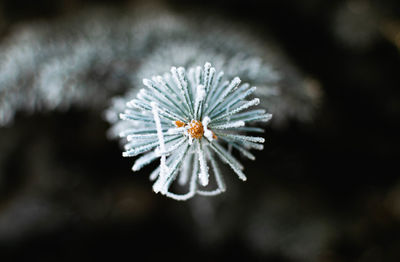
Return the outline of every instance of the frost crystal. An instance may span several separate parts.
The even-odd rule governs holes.
[[[217,164],[216,157],[228,164],[241,180],[246,180],[242,164],[222,145],[228,145],[236,149],[251,160],[256,159],[248,150],[253,149],[263,149],[264,138],[260,137],[243,135],[245,131],[263,132],[262,129],[245,127],[245,123],[257,121],[268,121],[272,116],[264,110],[247,110],[251,107],[259,104],[259,98],[245,99],[257,89],[246,84],[241,85],[241,81],[237,76],[231,81],[223,81],[223,72],[217,72],[210,63],[206,63],[203,70],[201,67],[190,68],[187,73],[183,67],[172,67],[170,73],[143,80],[143,84],[148,88],[139,92],[136,98],[127,103],[127,109],[120,115],[120,119],[130,121],[131,128],[122,132],[120,137],[125,137],[128,142],[125,146],[124,157],[132,157],[143,154],[135,163],[132,169],[136,171],[160,157],[160,166],[152,172],[149,179],[154,180],[153,190],[176,200],[187,200],[196,194],[207,195],[216,195],[225,191],[225,185]],[[179,194],[170,192],[170,186],[176,179],[180,185],[188,185],[189,189],[187,193]],[[200,188],[209,186],[211,171],[214,176],[217,188],[211,190]]]

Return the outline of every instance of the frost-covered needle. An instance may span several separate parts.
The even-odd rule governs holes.
[[[133,170],[136,171],[160,157],[160,166],[153,171],[150,175],[151,180],[155,180],[152,190],[178,200],[187,200],[196,194],[207,195],[216,195],[225,191],[225,185],[217,163],[217,159],[230,166],[241,180],[246,180],[242,164],[226,149],[227,145],[237,150],[245,157],[254,160],[254,155],[249,151],[253,149],[262,150],[264,138],[257,136],[247,136],[247,132],[263,132],[261,128],[246,127],[246,123],[260,121],[267,122],[272,116],[263,110],[250,108],[259,104],[259,98],[249,98],[256,88],[242,83],[238,76],[231,81],[221,81],[224,73],[218,73],[216,78],[216,70],[207,62],[202,70],[200,66],[189,70],[190,74],[186,75],[185,69],[181,67],[172,67],[170,73],[153,77],[152,80],[144,79],[143,83],[147,88],[140,91],[136,98],[127,103],[127,108],[124,113],[120,114],[121,119],[135,122],[136,128],[125,131],[121,135],[127,138],[126,151],[122,154],[127,157],[131,157],[143,154],[134,164]],[[180,185],[188,185],[188,193],[178,194],[170,192],[171,184],[177,180]],[[212,176],[216,188],[209,189]]]

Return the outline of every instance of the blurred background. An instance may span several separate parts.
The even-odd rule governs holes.
[[[246,261],[400,261],[400,178],[398,164],[400,153],[399,132],[400,100],[400,2],[396,0],[377,1],[365,0],[321,0],[239,1],[205,0],[199,1],[167,0],[156,2],[160,9],[168,9],[179,15],[193,14],[216,17],[224,21],[236,21],[249,28],[256,28],[260,39],[272,39],[299,70],[317,81],[323,94],[312,121],[303,121],[293,118],[278,128],[273,125],[267,128],[265,150],[256,153],[257,161],[243,160],[249,180],[244,184],[228,171],[225,175],[228,186],[226,194],[211,198],[198,196],[186,202],[178,202],[153,193],[148,176],[154,165],[135,173],[130,172],[133,160],[122,158],[119,142],[107,139],[106,134],[110,127],[102,115],[107,103],[92,107],[69,106],[62,110],[31,113],[17,112],[12,124],[0,128],[0,261],[57,261],[142,260],[171,259],[177,261],[223,261],[236,259]],[[135,11],[140,1],[118,0],[87,1],[79,0],[2,0],[0,4],[0,42],[13,46],[14,33],[35,23],[53,24],[63,17],[74,17],[99,7],[113,12],[116,17],[127,10]],[[123,86],[127,83],[120,77],[119,84]],[[120,94],[120,89],[116,88],[112,92]],[[73,23],[79,28],[79,19]]]

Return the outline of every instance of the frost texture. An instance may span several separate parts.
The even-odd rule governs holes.
[[[227,164],[242,181],[246,180],[242,165],[223,145],[229,145],[250,159],[255,160],[249,149],[263,149],[264,137],[242,135],[247,131],[262,132],[262,129],[245,127],[246,123],[255,122],[268,122],[272,115],[261,109],[248,110],[261,102],[258,98],[247,99],[257,89],[247,84],[241,84],[241,80],[237,76],[230,81],[225,80],[224,73],[216,71],[209,62],[202,67],[193,67],[186,70],[182,67],[172,67],[169,73],[142,80],[147,89],[141,89],[136,98],[127,103],[127,109],[119,116],[132,127],[125,130],[120,135],[128,140],[123,156],[132,157],[144,154],[134,162],[132,170],[136,171],[160,157],[160,166],[151,173],[150,179],[155,181],[153,187],[154,191],[177,200],[186,200],[197,194],[212,196],[225,192],[225,185],[216,160],[218,159]],[[188,192],[181,194],[172,193],[169,188],[176,179],[180,185],[188,187]],[[210,183],[211,173],[214,177],[216,189],[207,189]]]

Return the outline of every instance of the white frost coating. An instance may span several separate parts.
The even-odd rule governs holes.
[[[256,90],[248,84],[241,85],[238,76],[231,81],[224,81],[222,73],[216,71],[208,62],[204,67],[189,68],[187,76],[184,68],[171,67],[171,73],[142,80],[147,89],[141,90],[136,98],[127,103],[128,107],[120,117],[136,124],[120,134],[128,140],[123,156],[136,156],[140,154],[145,154],[136,160],[132,170],[136,171],[160,157],[160,166],[150,174],[150,180],[155,181],[152,188],[155,192],[177,200],[186,200],[197,194],[207,196],[217,195],[225,191],[225,183],[216,163],[218,159],[229,166],[244,182],[247,178],[243,172],[244,167],[231,153],[233,148],[251,160],[256,159],[250,150],[263,148],[264,138],[248,135],[247,132],[260,132],[260,128],[245,127],[248,122],[267,120],[271,117],[263,110],[246,110],[259,103],[258,97],[248,101],[243,100]],[[179,194],[171,192],[171,188],[174,183],[188,187],[187,193]],[[210,183],[210,176],[215,176],[216,187]],[[207,187],[201,189],[197,186]]]
[[[181,195],[176,194],[169,192],[166,193],[166,196],[170,197],[176,200],[183,201],[181,200],[186,200],[192,197],[196,194],[197,186],[197,176],[196,176],[198,169],[198,161],[196,156],[194,157],[193,164],[193,169],[192,174],[190,179],[189,192],[185,194]]]
[[[204,99],[206,95],[205,87],[202,85],[198,85],[196,91],[195,109],[194,113],[196,118],[198,117],[201,104]]]
[[[202,143],[203,142],[199,141],[198,146],[198,151],[200,167],[199,179],[202,186],[207,186],[209,182],[209,177],[208,168],[205,157],[204,151],[202,148]]]
[[[264,143],[265,141],[265,139],[261,137],[248,136],[240,135],[230,134],[219,133],[217,134],[221,135],[223,134],[225,137],[230,138],[234,140],[245,141],[259,143]]]
[[[268,113],[264,115],[264,118],[260,119],[260,120],[264,122],[269,122],[267,121],[271,120],[272,116],[273,115]]]
[[[160,157],[153,152],[151,152],[144,155],[135,161],[135,162],[132,168],[132,171],[137,171],[141,169],[144,166],[148,164],[158,157]]]
[[[208,125],[210,122],[211,121],[209,117],[207,116],[203,119],[202,123],[204,130],[204,136],[210,141],[211,141],[215,138],[213,138],[213,134],[211,130],[209,128],[208,130]]]
[[[133,134],[135,135],[130,135],[126,136],[127,140],[127,141],[131,141],[137,139],[146,139],[158,137],[158,134]]]
[[[245,126],[245,122],[243,121],[238,121],[234,122],[229,122],[225,124],[219,125],[213,125],[212,128],[215,129],[227,129],[241,127]]]
[[[154,148],[158,145],[159,145],[159,141],[155,141],[142,146],[136,147],[131,149],[127,149],[127,151],[123,152],[123,156],[126,157],[132,157],[140,154],[150,150]]]
[[[215,176],[216,182],[218,188],[214,190],[207,191],[201,190],[197,190],[197,192],[199,195],[208,196],[214,196],[219,194],[225,192],[226,188],[225,183],[214,158],[211,154],[209,150],[207,148],[206,153],[211,163],[212,168]]]
[[[217,121],[227,117],[235,114],[248,108],[252,106],[258,105],[260,101],[258,98],[256,98],[252,100],[233,110],[226,113],[221,116],[214,119],[211,121]]]
[[[160,165],[161,169],[160,170],[160,174],[161,180],[164,180],[168,172],[168,168],[166,164],[165,148],[164,137],[162,131],[162,129],[160,119],[158,113],[158,108],[155,102],[151,103],[153,115],[157,130],[157,134],[160,146],[160,152],[161,156]],[[156,193],[160,191],[160,187],[156,187],[154,191],[156,192]]]
[[[206,94],[205,87],[202,85],[201,85],[197,86],[196,100],[196,104],[198,104],[202,101],[204,100]]]
[[[142,81],[145,86],[149,88],[152,88],[153,85],[151,80],[147,79],[143,79],[143,81]]]
[[[176,143],[169,147],[163,152],[159,149],[161,148],[156,148],[155,153],[158,156],[167,155],[169,154],[181,146],[187,139],[183,139],[185,138],[181,139],[180,138],[179,142]]]

